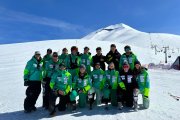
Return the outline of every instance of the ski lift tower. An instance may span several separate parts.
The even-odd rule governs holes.
[[[163,46],[165,57],[165,63],[167,63],[167,51],[169,50],[169,46],[165,46],[164,48]]]

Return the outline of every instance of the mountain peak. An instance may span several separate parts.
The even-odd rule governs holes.
[[[133,29],[133,28],[123,23],[118,24],[112,25],[111,25],[103,29],[105,30],[108,29],[106,30],[110,29],[114,30],[115,29]]]
[[[124,34],[127,35],[127,34],[131,35],[132,34],[133,36],[135,32],[139,32],[139,31],[123,23],[118,23],[120,24],[111,25],[107,27],[102,28],[97,30],[82,38],[83,39],[97,39],[101,40],[104,39],[102,40],[109,39],[113,39],[115,37],[116,39],[119,35],[119,37]],[[132,33],[133,31],[133,34]]]

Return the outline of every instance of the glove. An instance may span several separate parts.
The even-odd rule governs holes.
[[[126,91],[126,88],[124,87],[123,86],[122,90]]]
[[[64,95],[64,92],[60,90],[58,90],[58,92],[60,95]]]
[[[148,96],[144,96],[145,99],[148,99]]]
[[[29,86],[29,81],[26,79],[24,79],[24,86]]]

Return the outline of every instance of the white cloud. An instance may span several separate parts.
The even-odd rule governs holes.
[[[21,12],[14,11],[1,7],[0,8],[0,20],[5,20],[14,21],[25,22],[38,24],[54,27],[64,30],[69,30],[77,32],[81,31],[82,32],[87,33],[93,31],[82,26],[69,23],[59,20],[43,17],[38,16],[34,15]]]

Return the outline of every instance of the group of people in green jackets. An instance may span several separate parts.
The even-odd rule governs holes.
[[[101,47],[96,47],[96,55],[92,56],[89,47],[84,47],[84,53],[79,53],[78,49],[75,45],[71,47],[71,52],[69,55],[67,49],[65,48],[62,49],[62,54],[58,56],[58,52],[52,52],[52,49],[48,49],[46,54],[42,59],[40,52],[36,51],[32,58],[28,61],[24,71],[24,86],[27,86],[26,93],[26,97],[24,101],[24,112],[29,113],[36,110],[35,104],[40,94],[41,90],[41,84],[43,89],[43,107],[50,111],[50,115],[55,114],[57,108],[60,111],[64,111],[69,107],[73,112],[78,108],[76,107],[83,108],[89,106],[89,109],[92,110],[93,106],[97,106],[104,105],[105,110],[109,110],[109,103],[113,106],[117,106],[118,109],[121,110],[125,107],[131,108],[138,111],[138,95],[142,93],[143,107],[145,109],[149,108],[149,101],[150,85],[149,76],[146,68],[142,67],[140,62],[137,58],[135,54],[131,51],[131,47],[127,45],[124,47],[125,53],[121,55],[118,51],[115,44],[111,44],[109,54],[108,52],[106,56],[102,55],[102,51]],[[60,104],[56,105],[57,98],[59,98],[59,103]]]

